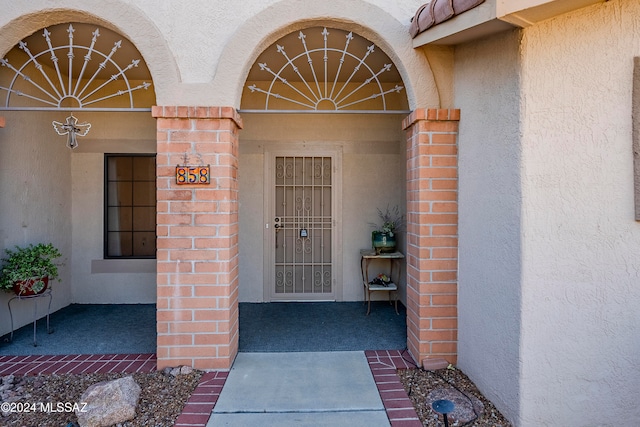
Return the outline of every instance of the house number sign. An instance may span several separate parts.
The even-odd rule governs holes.
[[[210,184],[210,165],[203,166],[203,165],[198,166],[186,165],[181,166],[177,165],[176,168],[176,182],[178,185],[193,184]]]

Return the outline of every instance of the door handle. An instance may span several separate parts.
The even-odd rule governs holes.
[[[282,222],[280,217],[276,217],[274,220],[275,238],[275,249],[278,249],[278,233],[280,229],[282,226]]]

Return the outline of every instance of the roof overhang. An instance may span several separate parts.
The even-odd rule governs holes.
[[[413,40],[413,48],[429,44],[446,45],[454,45],[470,41],[513,28],[523,28],[568,12],[599,3],[604,2],[608,0],[487,0],[480,5],[456,16],[449,20],[434,26],[416,36]]]

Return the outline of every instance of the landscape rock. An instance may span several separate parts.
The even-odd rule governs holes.
[[[100,382],[92,385],[84,392],[80,398],[80,404],[86,403],[86,406],[81,405],[76,413],[80,427],[103,427],[110,426],[130,420],[135,417],[137,403],[141,392],[141,388],[135,381],[132,376],[127,376],[116,380]]]
[[[0,389],[0,401],[10,403],[19,401],[23,398],[24,390],[23,386],[25,381],[24,378],[19,377],[17,378],[12,375],[9,375],[2,377]],[[2,416],[7,416],[9,412],[2,412]]]
[[[193,372],[193,368],[189,366],[179,366],[177,367],[170,368],[166,368],[162,371],[166,374],[169,374],[173,376],[173,377],[177,377],[179,375],[188,375],[192,373]]]
[[[431,371],[438,370],[447,368],[449,366],[449,362],[446,360],[442,358],[427,358],[423,359],[423,369]]]

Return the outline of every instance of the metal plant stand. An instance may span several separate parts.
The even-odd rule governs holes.
[[[391,302],[391,293],[394,292],[395,312],[398,314],[397,302],[398,298],[398,287],[397,282],[392,281],[385,285],[380,285],[369,283],[369,263],[373,260],[386,260],[390,261],[389,272],[389,278],[393,280],[393,269],[394,263],[400,264],[398,270],[398,283],[400,279],[401,260],[406,257],[400,252],[384,253],[378,253],[374,250],[368,249],[360,249],[361,259],[361,271],[364,290],[365,303],[368,303],[367,311],[367,315],[370,315],[371,299],[371,293],[381,291],[388,292],[390,304]]]
[[[37,302],[39,298],[48,297],[49,299],[47,313],[46,317],[47,321],[47,333],[49,334],[53,333],[53,329],[50,326],[49,318],[50,316],[50,309],[52,300],[51,287],[41,294],[31,295],[16,296],[11,298],[8,302],[8,307],[11,320],[11,333],[9,339],[10,343],[13,339],[13,334],[14,330],[13,317],[12,313],[11,306],[12,301],[16,300],[25,300],[34,299],[34,309],[33,332],[33,338],[34,346],[37,346],[36,332],[37,320]]]

